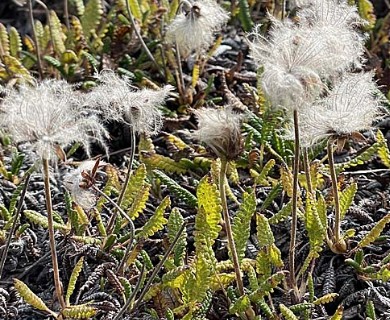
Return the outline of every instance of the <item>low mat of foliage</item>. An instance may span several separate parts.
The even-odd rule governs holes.
[[[300,176],[302,193],[299,199],[299,217],[296,264],[300,301],[292,301],[287,281],[292,182],[292,143],[283,139],[283,119],[280,113],[269,109],[259,85],[255,66],[248,58],[248,48],[244,35],[255,22],[266,22],[265,10],[279,10],[273,1],[255,1],[237,0],[234,4],[231,22],[203,62],[183,64],[184,79],[189,89],[170,99],[164,109],[164,131],[152,138],[140,135],[133,172],[127,186],[123,186],[128,139],[124,128],[116,123],[111,125],[110,160],[97,177],[96,186],[108,197],[115,200],[123,188],[127,187],[121,207],[134,222],[135,232],[133,238],[130,224],[118,214],[110,227],[109,221],[116,209],[104,196],[98,194],[97,206],[87,212],[73,202],[63,186],[63,176],[72,169],[70,162],[60,163],[51,180],[58,256],[67,307],[58,313],[58,302],[54,298],[42,179],[38,173],[32,176],[21,209],[22,213],[11,242],[0,285],[0,319],[46,319],[50,317],[72,319],[112,319],[127,302],[131,313],[124,316],[131,319],[246,319],[249,305],[259,319],[385,319],[390,316],[390,244],[389,240],[390,158],[388,143],[390,123],[386,118],[377,124],[378,130],[361,143],[347,145],[344,153],[336,154],[344,237],[348,243],[348,255],[336,255],[329,250],[326,241],[328,228],[333,222],[329,169],[321,146],[311,152],[313,160],[310,170],[315,195],[311,197],[305,192],[305,176]],[[1,65],[0,78],[4,84],[15,85],[22,80],[32,81],[37,74],[37,48],[41,55],[44,77],[63,78],[73,83],[82,83],[81,91],[93,85],[95,71],[109,68],[132,78],[135,85],[153,87],[175,83],[176,58],[161,42],[163,26],[175,16],[179,1],[128,0],[137,25],[162,70],[161,75],[143,51],[131,27],[124,0],[108,1],[104,8],[100,0],[74,0],[70,2],[69,28],[65,27],[62,9],[35,12],[41,19],[35,21],[38,49],[34,44],[30,30],[23,30],[18,21],[10,29],[0,22]],[[217,104],[229,102],[240,108],[243,104],[251,110],[242,128],[245,135],[244,149],[239,159],[229,163],[227,192],[233,232],[246,292],[240,297],[236,289],[234,267],[228,253],[226,235],[221,220],[222,206],[218,186],[220,162],[212,158],[207,150],[194,142],[189,133],[196,126],[190,110],[213,102]],[[23,177],[32,162],[28,155],[12,146],[7,138],[3,136],[0,166],[0,245],[4,245],[16,213],[24,186]],[[375,68],[385,96],[389,91],[389,17],[376,1],[358,0],[360,14],[369,20],[367,49],[370,68]],[[81,150],[68,150],[77,161],[85,157]],[[126,260],[121,263],[127,248],[131,248]],[[96,145],[95,154],[101,152]]]

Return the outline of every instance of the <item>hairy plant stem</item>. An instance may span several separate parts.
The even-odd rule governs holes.
[[[335,168],[333,152],[333,140],[329,138],[327,145],[327,152],[328,156],[329,168],[332,184],[332,191],[334,200],[335,208],[335,223],[333,231],[333,237],[332,241],[337,251],[344,250],[339,246],[342,246],[341,232],[340,228],[341,224],[341,216],[339,196],[338,187],[337,177]]]
[[[37,62],[39,75],[40,79],[43,79],[43,73],[41,55],[40,48],[38,43],[38,39],[37,39],[35,26],[33,12],[32,4],[32,0],[28,0],[28,4],[29,18],[32,29],[33,39],[35,46],[37,58]]]
[[[131,25],[134,31],[142,46],[150,60],[154,63],[160,75],[164,77],[164,75],[159,65],[148,48],[141,35],[139,31],[136,26],[134,18],[131,11],[130,5],[128,0],[126,0],[126,7],[129,17]]]
[[[52,202],[51,193],[50,183],[49,168],[49,159],[42,159],[43,166],[44,186],[46,205],[48,221],[49,242],[53,268],[53,272],[55,288],[56,295],[62,310],[66,307],[63,295],[63,287],[60,279],[56,248],[55,238],[55,234],[53,220]]]
[[[230,222],[230,218],[228,210],[226,192],[225,188],[227,167],[228,163],[226,159],[221,159],[221,164],[219,180],[219,186],[222,205],[222,209],[226,232],[228,240],[228,244],[232,258],[235,272],[236,276],[236,280],[238,289],[241,296],[245,294],[243,282],[240,268],[238,256],[233,237],[233,234]]]
[[[299,163],[300,153],[299,126],[298,111],[294,110],[293,114],[294,120],[294,135],[295,139],[294,152],[293,177],[292,212],[292,216],[290,236],[289,259],[289,267],[290,287],[293,291],[292,297],[294,302],[298,302],[298,291],[295,274],[295,252],[296,244],[297,222],[298,191],[298,183]]]
[[[142,300],[146,294],[158,273],[161,269],[163,265],[176,245],[186,225],[187,224],[183,223],[171,244],[160,261],[154,269],[152,273],[144,287],[140,295],[134,304],[129,312],[136,309],[142,301]],[[132,303],[134,299],[128,299],[125,304],[120,310],[113,320],[117,320],[121,319],[123,315],[127,310]]]
[[[134,160],[135,152],[135,143],[136,139],[134,130],[131,125],[130,127],[129,125],[130,141],[130,157],[124,184],[119,195],[115,208],[111,217],[108,223],[107,230],[108,233],[111,233],[114,227],[116,216],[117,218],[117,208],[120,208],[121,205],[128,186],[130,178],[132,172],[132,168]]]
[[[175,47],[175,55],[177,64],[176,79],[177,77],[176,83],[177,81],[177,86],[180,96],[183,100],[184,101],[186,101],[186,91],[184,79],[181,62],[181,58],[179,46],[178,46],[176,42]]]
[[[5,263],[5,262],[13,235],[14,235],[19,218],[22,207],[27,190],[30,179],[30,174],[25,175],[25,179],[21,195],[20,196],[18,205],[15,215],[14,213],[14,218],[13,223],[8,235],[5,246],[4,246],[1,257],[0,266],[0,279],[1,279]]]
[[[303,150],[303,161],[306,179],[307,186],[307,190],[310,194],[314,196],[313,193],[313,189],[311,177],[310,166],[310,162],[308,154],[308,149],[305,147]]]
[[[64,0],[64,17],[67,29],[70,30],[70,24],[69,15],[68,4],[68,0]]]

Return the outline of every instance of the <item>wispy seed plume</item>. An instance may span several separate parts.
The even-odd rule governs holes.
[[[358,73],[356,74],[346,74],[334,87],[325,98],[319,100],[312,106],[303,110],[300,121],[302,145],[309,147],[328,138],[343,138],[350,137],[353,133],[370,130],[375,119],[380,116],[380,111],[381,99],[379,98],[377,85],[373,80],[373,73]]]
[[[121,77],[111,70],[105,70],[97,76],[99,84],[91,90],[86,99],[86,103],[91,107],[96,108],[100,113],[104,120],[109,121],[117,121],[125,123],[131,126],[136,133],[144,133],[152,135],[158,133],[162,126],[162,115],[158,107],[162,105],[165,101],[173,87],[168,85],[158,90],[145,89],[137,90],[131,85],[131,80],[125,77]]]
[[[187,6],[183,12],[177,15],[168,28],[166,34],[166,39],[167,43],[179,45],[180,54],[185,58],[193,52],[199,53],[203,50],[205,50],[211,46],[214,40],[214,32],[219,31],[229,18],[228,13],[213,0],[199,0],[192,2],[184,2],[182,6]]]
[[[194,111],[195,114],[198,120],[198,129],[194,133],[194,137],[202,143],[209,147],[217,156],[223,159],[232,160],[236,158],[242,151],[242,144],[243,142],[240,129],[243,118],[244,116],[233,111],[232,107],[226,106],[219,109],[204,108]]]
[[[65,148],[77,142],[83,146],[88,155],[90,154],[91,141],[97,140],[104,148],[105,146],[104,138],[108,137],[108,134],[96,115],[87,113],[83,108],[78,95],[68,83],[64,81],[52,80],[46,80],[34,86],[23,84],[18,89],[14,88],[8,90],[0,108],[0,122],[2,126],[10,135],[15,143],[21,144],[25,144],[35,153],[41,158],[49,160],[55,159],[58,153],[58,148]]]

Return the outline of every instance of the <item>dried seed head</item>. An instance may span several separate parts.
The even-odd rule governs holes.
[[[291,23],[290,21],[280,22],[274,20],[274,25],[267,39],[260,34],[258,26],[251,35],[255,38],[250,43],[252,57],[258,65],[263,67],[262,82],[263,88],[274,107],[299,108],[304,104],[309,103],[317,97],[325,87],[321,79],[321,73],[324,73],[321,66],[327,67],[322,59],[323,55],[324,44],[321,39],[314,37],[307,28],[301,29]]]
[[[198,120],[198,130],[194,132],[194,136],[201,142],[210,148],[218,157],[229,160],[236,159],[242,150],[243,139],[240,130],[241,123],[243,116],[233,111],[229,105],[220,109],[214,109],[204,108],[197,110],[194,112]]]
[[[380,100],[376,83],[372,79],[373,75],[370,73],[359,73],[357,74],[347,74],[338,82],[325,98],[318,100],[313,106],[304,109],[300,116],[300,129],[302,144],[304,146],[309,147],[325,139],[330,138],[336,139],[353,137],[356,132],[370,130],[373,122],[380,114]]]
[[[158,106],[162,105],[169,94],[173,87],[168,85],[159,90],[142,89],[137,91],[132,88],[129,78],[121,77],[110,70],[106,70],[98,75],[99,84],[87,95],[86,102],[89,106],[100,110],[101,116],[107,121],[117,121],[125,123],[132,126],[133,130],[137,133],[144,133],[152,135],[157,133],[162,128],[162,116]]]
[[[337,76],[342,72],[361,65],[363,50],[363,37],[353,28],[361,22],[356,13],[356,8],[350,7],[346,4],[339,4],[332,0],[319,1],[313,1],[314,4],[303,8],[298,12],[299,19],[298,24],[288,19],[281,22],[271,17],[273,25],[268,38],[263,37],[259,31],[259,26],[251,34],[254,40],[250,43],[252,58],[265,69],[262,78],[264,89],[274,106],[280,106],[292,109],[299,108],[311,103],[319,96],[326,87],[325,83]]]
[[[109,136],[108,134],[96,115],[88,114],[82,107],[79,96],[67,82],[55,80],[46,80],[34,86],[30,86],[25,84],[20,86],[19,90],[14,88],[7,90],[7,95],[4,99],[1,107],[0,122],[16,143],[24,143],[28,145],[34,153],[43,159],[56,159],[59,150],[76,142],[80,143],[84,148],[89,156],[90,152],[90,144],[91,140],[96,140],[105,148],[104,138]]]
[[[84,172],[91,172],[94,168],[96,164],[96,161],[85,161],[80,164],[78,168],[73,170],[68,174],[64,178],[64,186],[69,192],[73,200],[80,206],[84,209],[88,210],[94,207],[96,203],[96,198],[95,194],[88,189],[83,187],[84,178],[82,174]],[[103,164],[100,162],[101,165],[105,165]]]
[[[213,0],[199,0],[192,3],[188,11],[178,14],[169,26],[166,33],[166,42],[172,44],[177,44],[178,47],[182,56],[186,57],[194,51],[198,53],[210,47],[214,40],[214,32],[219,31],[229,18],[228,13],[218,5],[218,3]]]
[[[363,59],[365,37],[359,32],[358,28],[362,26],[366,23],[360,16],[356,6],[350,6],[345,1],[340,2],[336,0],[314,0],[297,12],[300,26],[305,26],[311,28],[314,33],[318,33],[326,36],[327,51],[340,58],[339,64],[346,67],[351,66],[356,67],[360,67]]]

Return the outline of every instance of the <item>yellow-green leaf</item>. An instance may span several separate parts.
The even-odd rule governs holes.
[[[49,309],[42,300],[31,291],[26,284],[19,280],[15,278],[14,281],[14,286],[15,288],[23,299],[29,304],[35,308],[39,310],[44,311],[51,314],[52,315],[56,318],[57,316],[54,312]]]
[[[385,228],[386,224],[390,222],[390,214],[388,214],[385,216],[378,222],[376,224],[364,238],[358,243],[358,247],[361,248],[365,247],[369,245],[377,239],[383,230]]]
[[[60,55],[66,50],[64,42],[66,37],[63,31],[62,32],[62,27],[61,22],[56,13],[53,9],[50,12],[50,29],[55,52]]]
[[[98,310],[94,307],[88,304],[83,304],[81,305],[77,305],[64,308],[61,313],[65,318],[78,319],[90,319],[94,316],[95,316]]]
[[[390,154],[389,149],[387,145],[387,142],[381,130],[378,130],[376,137],[377,139],[378,145],[379,143],[378,155],[382,161],[384,165],[390,168]]]
[[[221,219],[221,215],[222,207],[219,192],[216,186],[208,175],[200,180],[197,190],[198,206],[198,213],[195,219],[195,246],[197,250],[201,250],[205,246],[212,250],[211,246],[213,245],[221,229],[219,223]]]
[[[48,218],[35,211],[31,210],[24,210],[24,214],[28,220],[29,219],[32,222],[37,224],[45,228],[48,228]],[[65,234],[66,234],[70,231],[68,226],[57,222],[53,222],[54,229],[59,230]]]
[[[85,37],[88,39],[94,31],[96,31],[97,26],[99,25],[102,19],[103,10],[102,3],[100,0],[89,0],[85,8],[84,14],[81,18],[81,23]]]
[[[80,273],[82,269],[84,260],[84,257],[81,257],[75,266],[70,277],[65,299],[66,301],[66,305],[69,306],[70,304],[70,298],[74,291],[77,280]]]
[[[254,192],[249,193],[245,192],[243,195],[243,201],[235,217],[232,224],[232,228],[233,236],[239,260],[240,262],[244,257],[248,239],[250,235],[250,226],[252,217],[255,212],[256,208],[256,197]]]
[[[342,320],[343,316],[343,312],[344,308],[342,304],[340,304],[337,309],[336,311],[330,319],[331,320]]]
[[[146,168],[144,164],[141,164],[132,174],[129,180],[127,187],[122,185],[122,189],[126,187],[126,191],[123,198],[121,205],[121,208],[125,210],[129,208],[134,201],[140,191],[141,188],[145,185],[146,173]]]
[[[265,186],[269,186],[269,182],[267,180],[268,175],[270,171],[274,167],[276,162],[274,159],[270,159],[264,166],[261,172],[256,176],[254,180],[255,184]]]
[[[133,13],[134,18],[138,20],[138,22],[142,22],[142,14],[140,6],[138,2],[138,0],[126,0],[129,4],[132,15]]]
[[[358,0],[358,7],[359,13],[362,18],[368,22],[368,26],[365,27],[366,29],[370,29],[374,28],[376,21],[376,17],[374,11],[374,7],[370,0]]]
[[[10,55],[17,58],[22,50],[22,43],[20,35],[16,28],[12,27],[11,27],[9,32],[10,50]]]
[[[166,208],[170,206],[171,202],[169,196],[166,196],[161,202],[159,206],[157,207],[154,215],[150,218],[137,235],[138,238],[145,238],[153,236],[156,232],[163,229],[165,224],[169,221],[164,217],[164,215]]]
[[[259,243],[260,244],[258,244],[260,248],[271,245],[273,244],[275,240],[270,226],[267,218],[262,214],[258,213],[256,217],[257,223],[257,235]]]
[[[0,44],[2,51],[3,55],[8,55],[10,54],[9,49],[9,38],[7,29],[1,22],[0,24]]]
[[[316,305],[326,304],[332,302],[334,299],[338,297],[338,294],[336,293],[329,293],[315,300],[313,303]]]
[[[282,314],[285,318],[287,320],[298,320],[298,319],[290,309],[283,304],[280,304],[279,307]]]
[[[354,199],[354,197],[358,188],[357,183],[352,183],[352,184],[342,191],[339,197],[340,205],[340,211],[341,219],[343,219],[344,218],[347,211],[351,205]]]

